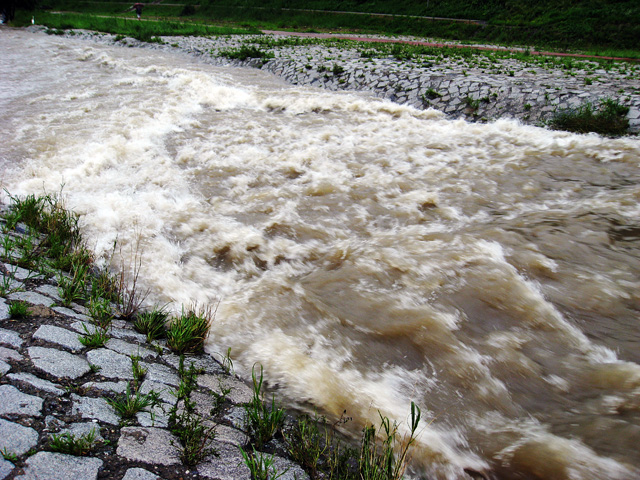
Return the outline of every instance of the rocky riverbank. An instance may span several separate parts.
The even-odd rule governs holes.
[[[168,428],[170,411],[177,401],[177,391],[182,383],[179,357],[168,349],[166,340],[158,340],[151,344],[125,320],[113,320],[109,329],[109,339],[102,348],[88,348],[79,339],[96,328],[85,306],[74,303],[64,308],[57,279],[62,273],[44,276],[38,272],[22,268],[10,262],[0,262],[2,294],[0,298],[0,480],[97,480],[170,480],[207,479],[230,480],[248,479],[252,477],[239,448],[248,443],[244,406],[253,398],[253,390],[225,365],[206,354],[188,356],[181,371],[193,364],[197,370],[196,385],[191,397],[198,415],[207,428],[213,428],[208,446],[216,452],[191,466],[184,464],[179,440]],[[159,404],[139,410],[131,419],[123,419],[108,400],[118,398],[141,399],[153,393],[158,396]],[[297,465],[285,458],[284,446],[273,443],[271,457],[283,480],[308,479],[308,475]],[[82,453],[60,453],[54,446],[56,438],[74,444],[85,443]],[[17,232],[0,234],[2,244],[24,234],[26,228],[20,227]],[[14,315],[10,306],[22,301],[27,307],[25,315]]]
[[[605,99],[612,99],[628,107],[629,130],[633,133],[640,131],[640,65],[621,62],[610,62],[571,58],[539,57],[523,53],[510,55],[501,52],[479,51],[474,55],[458,49],[427,49],[418,54],[398,43],[386,44],[267,35],[255,36],[227,36],[211,38],[193,37],[163,37],[159,43],[146,43],[131,39],[87,32],[67,32],[66,35],[129,46],[178,50],[195,56],[210,64],[259,68],[270,72],[295,85],[306,85],[333,90],[348,90],[370,92],[375,96],[422,109],[432,108],[444,112],[448,117],[484,122],[506,117],[530,124],[542,124],[559,111],[576,108],[587,103],[597,106]],[[239,52],[243,47],[250,56],[245,59]],[[228,58],[231,52],[242,59]]]

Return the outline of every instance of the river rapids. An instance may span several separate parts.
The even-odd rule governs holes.
[[[175,310],[194,303],[218,307],[207,350],[218,358],[229,349],[237,370],[247,376],[256,362],[264,367],[266,381],[284,404],[336,418],[347,412],[346,433],[357,437],[363,425],[387,415],[405,429],[412,400],[422,409],[423,421],[412,459],[415,478],[464,479],[468,468],[493,479],[640,479],[640,140],[554,132],[504,119],[484,125],[451,120],[435,110],[420,111],[357,93],[338,93],[291,86],[260,70],[215,67],[181,54],[157,50],[125,48],[7,29],[0,31],[0,165],[3,188],[14,195],[62,191],[67,207],[80,214],[83,233],[100,261],[129,266],[137,247],[142,253],[140,288],[149,290],[148,304],[168,304]]]

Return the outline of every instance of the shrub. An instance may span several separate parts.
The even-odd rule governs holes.
[[[428,88],[427,88],[424,94],[424,97],[431,100],[442,97],[442,94],[441,94],[432,88],[430,87]]]
[[[194,15],[196,12],[196,10],[194,6],[189,4],[186,4],[183,8],[180,14],[180,16],[187,16]]]
[[[344,67],[340,66],[342,65],[334,64],[332,68],[332,73],[337,76],[342,75],[345,71]]]
[[[610,136],[619,136],[626,133],[629,126],[629,122],[626,116],[630,108],[620,104],[616,101],[611,99],[605,99],[596,110],[591,103],[584,104],[575,109],[567,109],[557,112],[553,118],[547,122],[552,129],[558,130],[562,130],[579,133],[587,133],[592,132]]]
[[[253,45],[242,45],[241,47],[236,49],[222,50],[218,53],[219,56],[228,58],[241,60],[243,61],[249,58],[260,58],[265,59],[270,58],[274,58],[275,55],[271,52],[265,51]]]

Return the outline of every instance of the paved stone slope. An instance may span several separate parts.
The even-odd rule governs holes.
[[[242,35],[211,37],[161,37],[162,43],[147,43],[128,38],[117,40],[117,36],[78,30],[65,35],[129,47],[175,50],[194,55],[211,64],[259,68],[270,72],[295,85],[307,85],[333,90],[349,90],[371,92],[376,96],[421,109],[434,108],[450,117],[484,122],[504,118],[514,118],[529,124],[542,124],[560,110],[573,109],[588,103],[596,106],[606,99],[611,99],[631,108],[628,113],[630,134],[640,132],[640,63],[600,63],[583,59],[552,59],[537,61],[533,56],[528,60],[474,56],[439,55],[435,48],[432,55],[400,60],[392,55],[370,58],[371,48],[359,42],[347,42],[344,46],[320,45],[289,45],[278,43],[289,38],[294,42],[299,38],[268,35]],[[221,56],[221,52],[237,49],[244,45],[255,47],[274,57],[270,59],[253,58],[234,60]],[[29,27],[31,31],[42,32],[43,27]],[[425,39],[403,38],[407,41]]]
[[[613,99],[631,108],[628,114],[631,132],[640,132],[640,65],[619,63],[616,68],[608,68],[595,62],[583,60],[567,60],[563,63],[540,64],[532,57],[529,62],[515,59],[492,59],[480,55],[468,58],[440,56],[436,55],[404,61],[390,55],[382,58],[366,58],[367,51],[353,43],[340,48],[317,45],[268,47],[257,46],[275,55],[274,59],[264,61],[260,59],[228,60],[218,57],[219,53],[266,37],[235,36],[210,39],[190,37],[164,37],[165,41],[174,47],[200,56],[213,63],[255,67],[267,70],[293,84],[315,86],[333,90],[369,91],[380,97],[421,109],[432,108],[442,111],[452,118],[463,118],[473,121],[489,121],[504,117],[515,118],[525,123],[538,124],[548,119],[558,110],[575,108],[586,103],[597,105],[604,99]]]
[[[192,397],[207,425],[216,426],[213,445],[219,456],[210,456],[193,468],[183,465],[179,457],[178,440],[167,428],[169,410],[176,401],[175,390],[179,383],[179,357],[170,352],[163,340],[151,345],[124,320],[115,320],[110,330],[110,338],[104,348],[88,350],[79,341],[77,336],[93,328],[84,306],[74,304],[69,308],[60,307],[61,301],[55,279],[46,279],[34,272],[0,262],[3,286],[8,294],[0,300],[0,453],[0,479],[41,480],[84,480],[107,479],[118,480],[193,479],[250,480],[250,473],[238,449],[250,440],[245,432],[245,411],[243,407],[253,396],[252,389],[238,377],[225,371],[221,364],[208,355],[188,356],[184,366],[194,363],[202,372],[197,378],[198,388]],[[133,380],[132,357],[137,357],[147,372],[139,388],[140,393],[158,392],[162,402],[152,413],[142,411],[126,425],[105,399],[123,392]],[[94,449],[86,457],[50,452],[51,435],[70,433],[78,438],[93,431],[98,439]],[[279,471],[289,470],[280,479],[309,479],[301,468],[274,453],[275,464]],[[9,315],[9,303],[20,300],[30,304],[29,315],[24,319],[12,319]],[[275,441],[271,451],[285,455],[282,446]]]

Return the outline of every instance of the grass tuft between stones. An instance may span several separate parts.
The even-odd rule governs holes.
[[[96,430],[92,429],[89,433],[77,437],[70,433],[58,434],[60,435],[52,434],[49,441],[49,450],[55,452],[79,456],[88,455],[94,448],[96,440]]]

